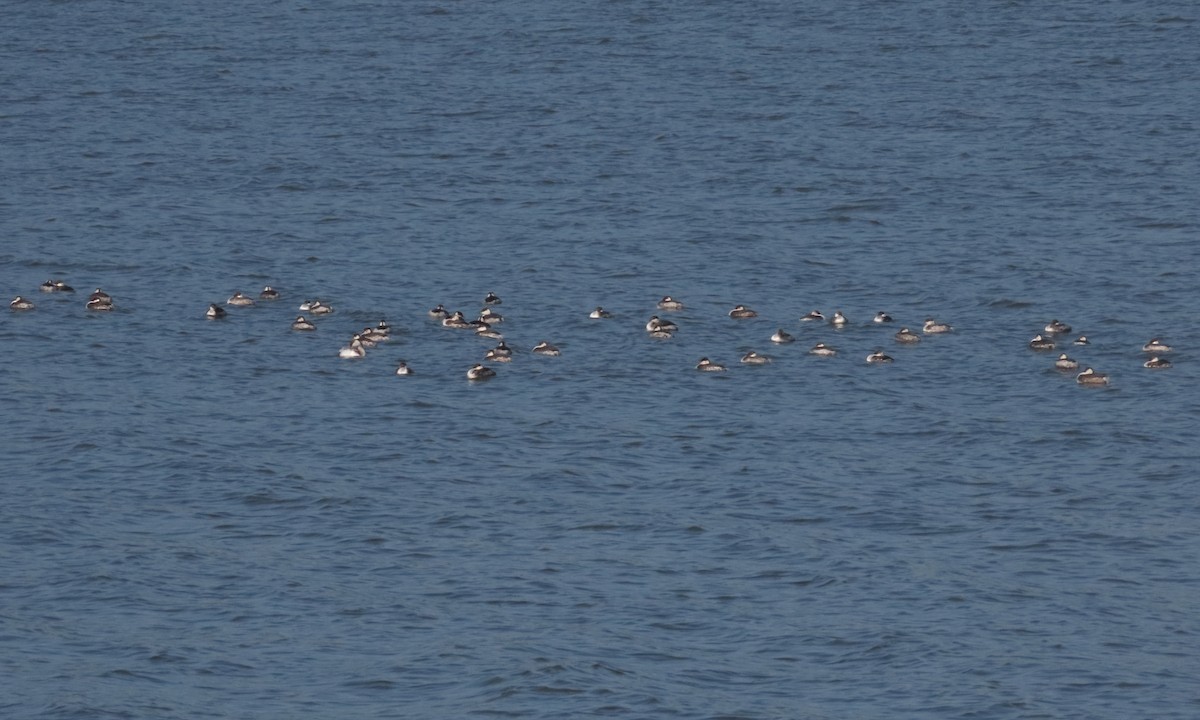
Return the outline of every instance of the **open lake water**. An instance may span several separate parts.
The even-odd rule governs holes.
[[[0,715],[7,718],[1200,718],[1200,372],[1200,205],[1200,8],[1190,1],[654,2],[130,2],[9,0],[0,6],[0,291],[34,300],[35,311],[0,310]],[[426,314],[438,302],[474,317],[494,290],[514,359],[483,384],[464,376],[495,342],[441,327]],[[1074,326],[1059,348],[1111,378],[1108,387],[1085,388],[1026,343],[1055,317]],[[337,357],[353,332],[387,319],[393,337],[355,361]],[[270,284],[283,296],[206,321],[206,306]],[[300,303],[316,297],[336,307],[311,334],[290,331]],[[956,330],[901,347],[891,334],[932,316]],[[1142,344],[1157,335],[1175,347],[1168,370],[1145,370]],[[681,326],[673,339],[650,339],[642,326],[657,313]],[[849,327],[798,321],[810,309],[845,312]],[[114,313],[83,309],[97,286],[115,296]],[[37,292],[49,277],[71,283],[75,294]],[[750,349],[775,357],[761,368],[737,362]],[[703,356],[728,365],[724,374],[694,371]],[[557,343],[562,357],[533,356],[538,341]],[[682,312],[655,310],[664,294],[684,301]],[[737,302],[758,310],[755,320],[728,318]],[[832,359],[807,354],[817,341],[840,349]],[[798,341],[775,347],[768,338],[781,327]],[[867,365],[877,347],[896,362]],[[616,317],[588,319],[597,304]]]

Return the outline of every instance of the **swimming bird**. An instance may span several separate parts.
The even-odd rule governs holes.
[[[1071,326],[1056,319],[1052,319],[1044,328],[1044,332],[1051,334],[1065,334],[1071,332]]]
[[[870,364],[880,364],[893,362],[893,358],[885,354],[880,350],[875,350],[866,357],[866,362]]]
[[[703,372],[717,372],[724,371],[727,369],[722,365],[711,361],[706,357],[702,357],[696,366],[696,369]]]
[[[250,306],[254,305],[254,301],[250,298],[239,291],[237,291],[227,300],[226,304],[228,305],[240,307]]]
[[[769,338],[772,342],[780,344],[793,342],[795,338],[790,334],[781,328],[780,328]]]
[[[762,365],[769,364],[773,360],[768,356],[762,355],[754,351],[750,351],[741,357],[740,362],[753,365]]]
[[[1086,336],[1082,335],[1073,341],[1074,346],[1075,345],[1083,346],[1091,344]]]
[[[1077,361],[1071,358],[1066,353],[1061,353],[1055,363],[1055,367],[1060,370],[1074,370],[1078,368],[1079,364]]]
[[[1172,364],[1169,360],[1155,356],[1152,357],[1142,364],[1145,368],[1158,369],[1169,368]]]
[[[504,341],[500,341],[495,347],[488,350],[485,354],[485,360],[500,362],[511,362],[512,350],[506,345]]]
[[[1028,346],[1031,350],[1040,351],[1047,351],[1055,349],[1055,345],[1054,341],[1039,334],[1038,334],[1028,342]]]
[[[40,289],[43,292],[75,292],[74,288],[68,285],[64,282],[60,280],[48,280],[41,284]]]
[[[532,353],[548,356],[558,356],[561,354],[559,348],[544,341],[542,341],[532,349]]]
[[[472,381],[484,380],[495,377],[495,371],[481,364],[476,364],[469,369],[466,374],[468,379]]]
[[[1155,353],[1163,353],[1172,351],[1172,347],[1164,343],[1158,338],[1153,338],[1141,348],[1144,352]]]
[[[810,349],[809,354],[824,357],[834,357],[837,353],[836,349],[827,346],[823,343],[817,343],[814,347]]]
[[[213,319],[220,319],[226,317],[227,314],[225,310],[215,303],[211,303],[206,312],[206,317]]]
[[[830,320],[830,324],[838,328],[844,327],[848,324],[848,320],[844,314],[839,310],[835,310],[834,314]]]
[[[926,319],[923,325],[923,332],[926,334],[935,334],[948,333],[952,331],[953,327],[945,323],[940,323],[931,318],[926,318]]]
[[[115,307],[113,300],[107,296],[102,297],[93,297],[88,300],[85,306],[87,310],[96,311],[112,311]]]
[[[684,304],[681,302],[674,299],[670,296],[665,296],[657,303],[657,307],[662,310],[678,311],[684,309]]]
[[[1090,366],[1076,376],[1076,383],[1083,385],[1106,385],[1110,382],[1107,374],[1099,373],[1095,372]]]
[[[359,359],[365,357],[365,346],[359,337],[355,335],[349,344],[339,350],[339,357],[347,359]]]
[[[610,318],[613,316],[610,312],[599,306],[598,306],[589,314],[589,318],[594,319],[599,319]]]
[[[449,313],[441,303],[432,308],[428,313],[431,318],[440,320],[448,317]]]
[[[324,315],[334,313],[334,308],[330,305],[318,300],[312,302],[312,304],[309,310],[313,315]]]
[[[895,340],[900,343],[907,344],[913,344],[921,342],[921,337],[916,333],[907,327],[902,327],[894,336]]]
[[[757,312],[743,305],[737,305],[728,313],[729,317],[736,319],[744,319],[757,317]]]
[[[486,323],[482,323],[475,326],[474,334],[479,337],[501,340],[504,338],[503,334]]]
[[[477,321],[490,325],[501,324],[504,320],[503,316],[499,313],[495,311],[490,307],[485,307],[480,313]]]
[[[488,292],[483,301],[485,305],[497,305],[502,304],[501,298],[497,296],[494,292]]]
[[[280,298],[280,294],[279,291],[268,285],[263,288],[258,297],[262,300],[276,300]]]
[[[113,299],[110,295],[98,287],[94,292],[89,295],[88,301],[98,300],[104,302],[112,303]]]
[[[311,331],[316,329],[316,326],[310,321],[302,315],[296,318],[291,325],[291,330],[302,331]]]
[[[882,311],[880,311],[874,316],[873,321],[875,323],[888,323],[893,321],[893,317]]]
[[[440,321],[443,327],[462,329],[470,326],[468,322],[461,311],[456,311]]]
[[[12,310],[16,311],[31,310],[35,308],[35,304],[22,296],[18,295],[11,301],[9,306]]]
[[[800,321],[823,321],[826,317],[818,310],[815,309],[800,317]]]
[[[367,326],[359,334],[362,339],[371,343],[378,343],[387,341],[391,338],[388,332],[375,327]]]
[[[649,319],[645,326],[646,332],[675,332],[679,327],[673,322],[661,319],[656,314]]]
[[[413,374],[413,371],[407,365],[405,361],[400,361],[396,370],[395,374],[399,376],[408,376]]]

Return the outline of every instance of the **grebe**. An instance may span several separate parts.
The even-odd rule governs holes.
[[[1076,376],[1076,383],[1083,385],[1107,385],[1109,381],[1108,375],[1095,372],[1090,366]]]
[[[1065,353],[1061,353],[1055,363],[1055,367],[1060,370],[1073,370],[1078,369],[1079,363],[1075,360],[1071,358]]]
[[[1028,342],[1028,346],[1031,350],[1040,351],[1047,351],[1055,349],[1055,344],[1053,340],[1046,338],[1042,335],[1038,334]]]
[[[951,332],[954,329],[948,324],[940,323],[931,318],[927,318],[923,325],[923,332],[927,334],[938,334]]]
[[[473,381],[484,380],[495,377],[495,371],[481,364],[476,364],[469,369],[466,374],[468,379]]]

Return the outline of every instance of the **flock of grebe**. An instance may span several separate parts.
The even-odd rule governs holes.
[[[503,301],[490,291],[483,300],[483,308],[476,319],[470,320],[460,311],[449,312],[441,303],[428,312],[429,317],[446,328],[470,330],[478,336],[497,340],[497,345],[484,353],[484,362],[505,363],[512,361],[512,352],[497,327],[505,319],[495,308]],[[355,333],[339,352],[340,358],[357,359],[365,357],[367,350],[390,339],[390,327],[385,320]],[[1054,351],[1073,328],[1055,318],[1027,343],[1032,351]],[[919,333],[905,326],[893,334],[895,343],[910,345],[922,342],[922,336],[954,332],[953,326],[930,317],[925,319]],[[1153,338],[1141,348],[1151,357],[1143,363],[1144,368],[1161,369],[1171,367],[1170,361],[1160,356],[1173,350],[1159,338]],[[644,326],[649,338],[670,339],[679,329],[676,323],[653,314]],[[827,323],[838,330],[851,323],[839,309],[828,318],[818,310],[813,310],[798,318],[801,323]],[[111,296],[98,288],[87,297],[86,310],[100,312],[113,310],[116,306]],[[1108,385],[1109,377],[1086,366],[1075,378],[1077,383],[1091,386]],[[333,306],[320,300],[307,300],[299,306],[299,311],[316,317],[334,313]],[[496,377],[496,371],[480,362],[466,370],[466,377],[473,382]],[[224,304],[234,309],[256,305],[256,299],[236,291]],[[674,312],[685,310],[685,304],[670,296],[664,296],[657,304],[657,311]],[[759,313],[740,303],[727,313],[734,320],[757,318]],[[74,292],[74,288],[59,280],[48,280],[39,287],[42,292]],[[772,358],[752,350],[741,357],[740,362],[749,365],[770,364]],[[316,331],[316,324],[302,313],[291,324],[291,329],[299,332]],[[694,368],[702,372],[723,372],[728,368],[704,356]],[[1079,362],[1061,352],[1053,367],[1065,371],[1079,370]],[[836,357],[839,350],[819,341],[808,353],[820,357]],[[894,359],[877,348],[864,358],[867,364],[890,364]],[[8,305],[12,311],[30,311],[37,306],[24,296],[17,296]],[[535,354],[558,357],[562,351],[543,340],[530,351]],[[794,336],[780,328],[768,338],[773,344],[794,343]],[[219,320],[227,316],[227,310],[219,304],[211,303],[205,314],[208,319]],[[258,295],[257,301],[272,302],[280,299],[280,292],[268,285]],[[597,320],[612,318],[614,314],[597,306],[587,317]],[[880,310],[871,320],[877,324],[893,323],[893,317]],[[399,376],[410,376],[414,371],[402,360],[394,373]],[[1086,336],[1081,335],[1071,343],[1079,347],[1090,344]]]

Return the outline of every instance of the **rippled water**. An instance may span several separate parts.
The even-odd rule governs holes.
[[[0,40],[0,289],[39,305],[0,317],[3,501],[0,505],[0,711],[9,718],[321,717],[1192,718],[1200,712],[1196,472],[1197,218],[1200,27],[1190,2],[592,3],[119,4],[82,1],[9,3]],[[425,314],[437,302],[474,314],[488,290],[503,296],[504,332],[518,356],[489,383],[468,384],[463,373],[493,343],[440,327]],[[1112,377],[1108,388],[1082,388],[1025,343],[1054,317],[1093,340],[1067,352]],[[881,309],[912,327],[933,315],[957,329],[904,348],[868,319]],[[665,293],[686,301],[675,339],[652,341],[641,328]],[[352,332],[387,318],[394,338],[356,362],[336,357]],[[207,322],[206,305],[269,283],[285,297]],[[289,331],[300,301],[317,296],[336,306],[314,334]],[[1158,334],[1176,347],[1170,370],[1144,370],[1141,343]],[[846,330],[797,320],[814,307],[851,316]],[[95,286],[116,296],[117,312],[88,314],[82,303]],[[36,292],[50,276],[72,283],[74,295]],[[736,322],[725,315],[736,302],[757,308],[760,318]],[[750,348],[775,356],[765,368],[736,363]],[[693,371],[702,355],[730,365],[726,374]],[[559,359],[529,353],[544,338],[564,349]],[[842,350],[836,359],[806,355],[819,340]],[[897,358],[885,367],[862,361],[877,346]],[[777,327],[798,336],[790,346],[767,341]],[[409,379],[391,374],[400,358],[417,370]],[[615,319],[586,318],[601,303]]]

